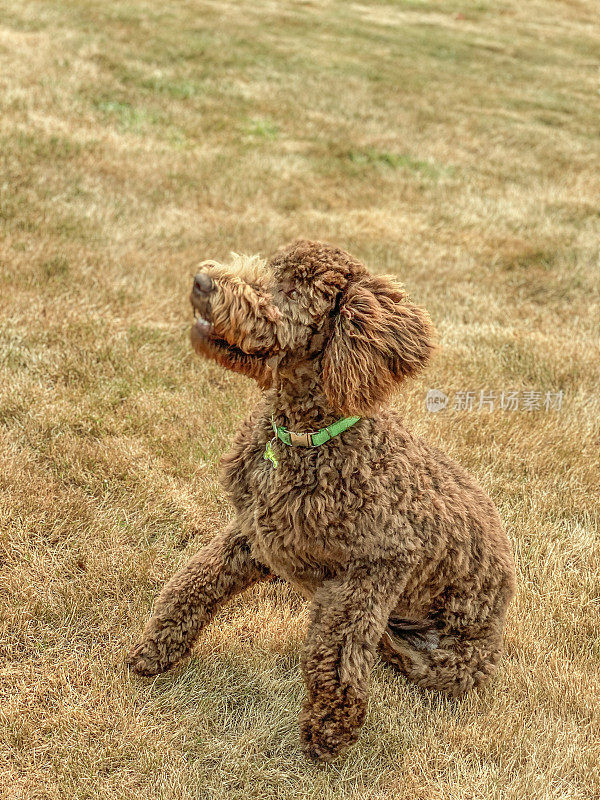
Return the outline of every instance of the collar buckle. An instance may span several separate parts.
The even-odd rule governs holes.
[[[312,437],[312,433],[299,433],[288,431],[291,446],[295,446],[312,447],[313,445]]]

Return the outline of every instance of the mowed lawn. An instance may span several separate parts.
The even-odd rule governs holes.
[[[199,0],[0,0],[0,797],[4,800],[188,799],[364,800],[591,800],[600,796],[600,290],[600,21],[595,0],[343,2],[203,2]],[[195,358],[188,345],[190,281],[199,260],[240,252],[267,254],[296,235],[328,240],[350,250],[374,269],[400,276],[414,299],[429,309],[439,331],[440,349],[423,378],[405,387],[394,401],[410,426],[472,470],[497,503],[515,547],[519,588],[507,622],[505,660],[490,687],[457,703],[416,690],[380,663],[374,671],[369,713],[359,744],[332,766],[314,767],[301,756],[296,720],[303,694],[298,657],[308,615],[304,603],[281,583],[262,587],[235,600],[206,631],[188,663],[155,681],[130,676],[122,663],[164,581],[223,526],[231,513],[217,480],[217,462],[259,392],[250,382]],[[541,392],[540,409],[500,410],[500,392]],[[428,413],[424,396],[433,387],[450,396],[446,410]],[[474,410],[454,410],[455,394],[475,391]],[[563,392],[562,408],[543,410],[545,393]],[[496,392],[496,406],[478,410],[479,391]]]

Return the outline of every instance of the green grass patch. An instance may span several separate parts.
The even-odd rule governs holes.
[[[244,126],[243,131],[246,135],[259,140],[261,139],[269,141],[274,141],[279,138],[280,131],[278,126],[272,121],[268,119],[252,119]]]
[[[113,99],[99,99],[94,102],[94,106],[104,115],[107,120],[115,121],[121,130],[139,133],[143,132],[149,125],[159,125],[164,121],[164,117],[160,113],[150,109],[135,106],[130,102]]]
[[[347,159],[353,164],[359,167],[381,167],[396,170],[405,170],[432,180],[437,180],[443,175],[451,175],[454,171],[453,167],[442,166],[430,161],[418,159],[407,153],[397,153],[378,150],[374,148],[368,148],[361,150],[354,150],[347,153]]]

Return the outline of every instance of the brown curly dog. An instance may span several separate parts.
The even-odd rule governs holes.
[[[255,258],[235,257],[231,266],[205,261],[194,281],[191,300],[198,317],[190,333],[195,351],[230,369],[253,377],[265,391],[263,402],[240,427],[232,450],[223,460],[223,481],[235,509],[235,519],[164,586],[139,643],[128,656],[129,666],[144,676],[162,672],[188,654],[197,636],[223,602],[257,582],[279,575],[311,601],[310,624],[301,660],[308,695],[300,719],[302,746],[309,757],[328,762],[357,739],[367,706],[369,676],[377,653],[421,687],[459,696],[489,679],[501,658],[504,617],[515,587],[513,556],[495,506],[473,479],[443,453],[410,433],[397,414],[383,407],[395,387],[424,367],[432,349],[433,328],[426,312],[411,303],[397,281],[374,275],[348,253],[318,242],[299,241],[277,252],[267,264]]]

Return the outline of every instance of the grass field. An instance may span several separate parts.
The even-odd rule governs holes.
[[[600,322],[600,23],[595,0],[340,2],[202,2],[198,0],[0,0],[0,798],[47,799],[367,800],[589,800],[600,797]],[[163,582],[225,523],[230,513],[216,478],[217,462],[258,391],[249,382],[194,357],[187,341],[191,312],[187,299],[195,264],[206,257],[225,258],[229,251],[266,253],[298,235],[336,242],[378,270],[399,274],[415,300],[430,309],[442,346],[428,371],[395,399],[410,426],[470,468],[497,502],[515,546],[520,590],[508,618],[505,660],[491,687],[456,704],[418,691],[379,664],[375,670],[369,714],[359,744],[332,767],[312,767],[300,754],[296,720],[303,692],[298,662],[307,609],[283,584],[258,588],[223,610],[183,668],[151,682],[129,676],[122,662]],[[449,393],[471,390],[564,392],[562,409],[525,411],[426,411],[425,394],[430,387]]]

